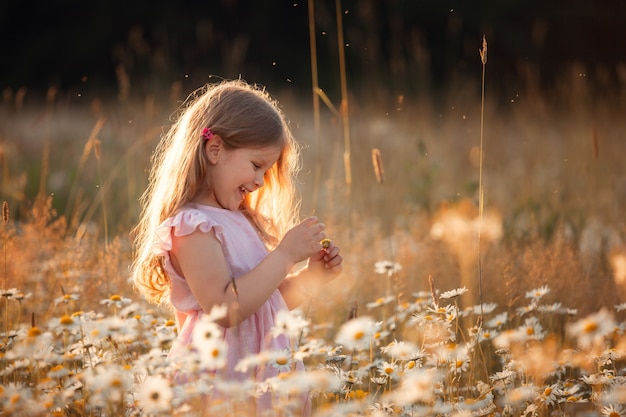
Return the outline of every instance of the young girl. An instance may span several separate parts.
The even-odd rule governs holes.
[[[339,248],[325,239],[324,224],[312,216],[297,224],[298,212],[294,181],[299,166],[298,149],[285,119],[277,104],[265,91],[241,81],[226,81],[200,89],[156,148],[148,187],[142,199],[143,212],[137,229],[136,252],[132,273],[136,287],[150,302],[169,302],[175,310],[179,335],[168,357],[175,359],[184,355],[191,342],[192,331],[201,316],[216,306],[228,305],[226,316],[218,321],[228,348],[225,376],[232,379],[249,378],[249,374],[240,374],[233,369],[240,359],[263,350],[280,350],[290,347],[285,336],[273,336],[270,331],[278,311],[297,306],[306,299],[308,288],[333,279],[342,269],[342,257]],[[268,366],[257,372],[258,381],[277,375],[278,371]],[[272,407],[267,394],[257,401],[258,411]],[[301,261],[307,261],[303,269],[292,271]]]

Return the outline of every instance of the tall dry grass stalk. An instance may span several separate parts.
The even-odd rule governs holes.
[[[64,216],[70,223],[73,227],[79,223],[80,213],[84,208],[84,202],[81,201],[80,194],[79,181],[91,152],[98,135],[104,125],[105,119],[101,116],[96,122],[83,148],[83,151],[79,160],[74,181],[71,187],[68,198],[68,202]]]
[[[486,36],[483,35],[482,47],[479,51],[482,65],[481,86],[481,104],[480,127],[480,142],[479,165],[479,210],[478,245],[478,261],[479,297],[479,302],[481,310],[480,320],[482,323],[483,317],[483,313],[482,306],[483,302],[482,285],[482,254],[481,241],[484,207],[483,161],[484,153],[484,119],[485,97],[485,77],[487,58],[487,45]]]
[[[3,266],[3,288],[6,289],[7,287],[7,246],[8,234],[5,229],[3,232],[4,241],[3,242],[3,259],[4,257]],[[6,229],[9,219],[9,207],[7,201],[3,201],[2,208],[2,215],[3,227]]]
[[[6,229],[9,221],[9,207],[7,202],[3,200],[2,209],[2,217],[3,227],[5,230],[3,230],[3,285],[2,293],[6,292],[8,288],[7,277],[8,276],[7,269],[7,255],[8,251],[7,247],[8,237],[8,232]],[[3,296],[5,304],[4,329],[5,337],[3,341],[4,346],[8,345],[9,339],[9,323],[8,310],[9,302],[7,296]],[[3,376],[3,384],[6,382]]]
[[[314,0],[308,0],[309,28],[310,51],[312,80],[312,91],[313,89],[312,99],[314,123],[315,145],[315,169],[312,202],[312,206],[314,211],[316,210],[319,196],[319,191],[321,179],[321,153],[320,130],[320,115],[319,96],[317,92],[319,88],[317,61],[317,46],[315,30],[315,15]]]
[[[352,179],[351,168],[351,151],[349,117],[349,106],[347,84],[346,66],[345,59],[345,43],[343,33],[343,23],[341,1],[337,0],[336,1],[337,35],[339,58],[341,89],[341,102],[340,111],[342,119],[342,123],[344,144],[344,159],[345,181],[349,201],[351,200],[350,196],[351,192]]]

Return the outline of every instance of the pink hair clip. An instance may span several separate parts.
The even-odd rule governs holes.
[[[207,141],[213,138],[214,136],[214,135],[213,131],[209,128],[204,128],[202,131],[201,136],[203,140]]]

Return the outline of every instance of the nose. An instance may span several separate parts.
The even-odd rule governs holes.
[[[254,183],[257,188],[261,188],[264,184],[264,172],[260,171],[259,171],[255,177],[254,182]]]

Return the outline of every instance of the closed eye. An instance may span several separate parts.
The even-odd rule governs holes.
[[[261,165],[257,163],[253,162],[252,165],[254,166],[255,170],[257,170],[261,168]]]

